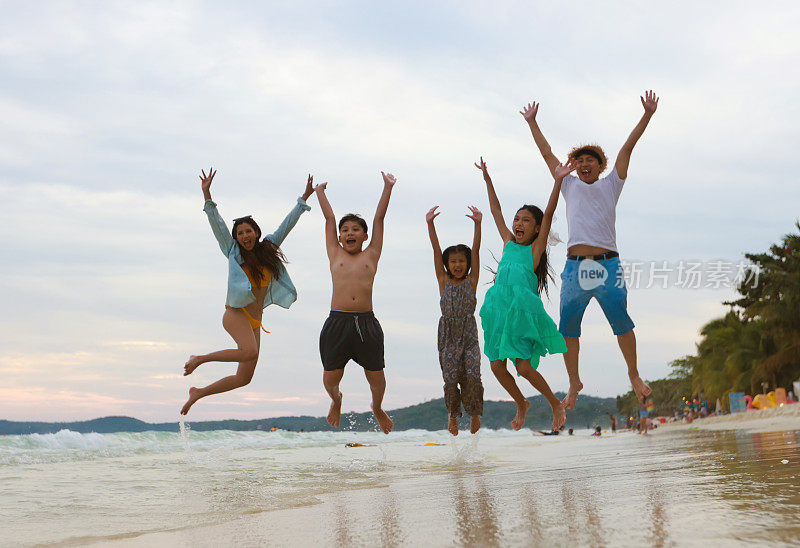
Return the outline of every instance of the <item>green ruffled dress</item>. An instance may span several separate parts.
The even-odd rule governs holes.
[[[500,360],[530,359],[532,368],[537,368],[541,357],[548,354],[563,353],[567,352],[566,343],[553,320],[549,317],[537,292],[538,279],[535,273],[531,246],[520,245],[512,240],[506,244],[497,272],[494,284],[488,291],[479,313],[484,333],[484,353],[491,361]]]

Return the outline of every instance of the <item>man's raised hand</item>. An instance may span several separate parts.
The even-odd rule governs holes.
[[[435,211],[439,207],[438,205],[433,207],[426,213],[426,222],[429,223],[433,223],[434,219],[442,212]]]
[[[559,163],[556,167],[554,171],[555,178],[560,180],[573,171],[577,168],[577,164],[575,158],[570,158],[568,162],[564,164]]]
[[[383,179],[385,185],[392,186],[396,183],[396,178],[390,173],[384,173],[382,170],[381,172]]]
[[[326,189],[328,182],[323,182],[325,183],[318,184],[313,187],[314,192],[322,192],[324,193]]]
[[[212,182],[216,172],[213,168],[209,168],[209,173],[207,176],[204,170],[201,170],[201,176],[199,176],[201,180],[201,187],[204,192],[210,191],[209,190]]]
[[[652,90],[647,90],[644,97],[640,96],[641,101],[646,113],[651,115],[655,113],[659,99],[656,95]]]
[[[538,111],[539,103],[534,102],[530,103],[520,111],[527,123],[530,124],[534,122],[536,115]]]

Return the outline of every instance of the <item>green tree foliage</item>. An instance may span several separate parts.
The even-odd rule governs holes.
[[[724,303],[732,307],[724,317],[713,319],[702,327],[696,354],[673,361],[670,365],[674,371],[669,378],[649,383],[654,392],[652,398],[658,414],[672,414],[682,403],[681,396],[702,395],[703,399],[714,402],[718,399],[726,406],[729,392],[744,392],[752,395],[761,392],[761,382],[767,382],[772,390],[778,387],[790,388],[792,381],[800,377],[800,233],[792,233],[783,237],[781,242],[770,247],[769,252],[744,254],[755,265],[748,269],[737,287],[740,299]],[[617,406],[621,413],[633,416],[639,405],[633,391],[617,398]],[[800,221],[795,226],[800,229]]]
[[[759,283],[755,284],[743,280],[738,289],[743,298],[729,304],[742,308],[746,317],[762,320],[765,333],[771,338],[772,345],[767,350],[769,355],[759,360],[752,372],[754,382],[768,382],[773,386],[784,385],[795,379],[800,371],[800,233],[785,235],[781,243],[773,245],[767,253],[746,254],[747,258],[762,266]],[[795,225],[800,231],[800,221]]]

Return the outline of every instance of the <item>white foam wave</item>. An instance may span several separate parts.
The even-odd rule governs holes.
[[[186,424],[179,433],[161,432],[113,433],[109,434],[85,433],[63,430],[53,434],[37,434],[8,436],[0,437],[0,466],[30,463],[40,463],[107,458],[144,454],[186,453],[241,449],[278,449],[337,446],[350,442],[359,442],[367,444],[404,443],[424,443],[428,442],[449,443],[451,437],[445,430],[439,431],[411,430],[394,432],[387,436],[379,432],[308,432],[304,433],[283,431],[270,432],[258,431],[235,431],[223,430],[202,432],[190,430]],[[481,431],[481,436],[497,436],[520,435],[507,430],[491,431]]]

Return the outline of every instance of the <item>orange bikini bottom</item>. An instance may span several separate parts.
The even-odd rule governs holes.
[[[226,306],[226,308],[233,309],[237,309],[243,311],[247,318],[250,324],[252,329],[257,330],[261,328],[264,332],[269,334],[270,332],[265,329],[261,321],[257,320],[251,316],[249,312],[244,308],[238,308],[230,307]]]

